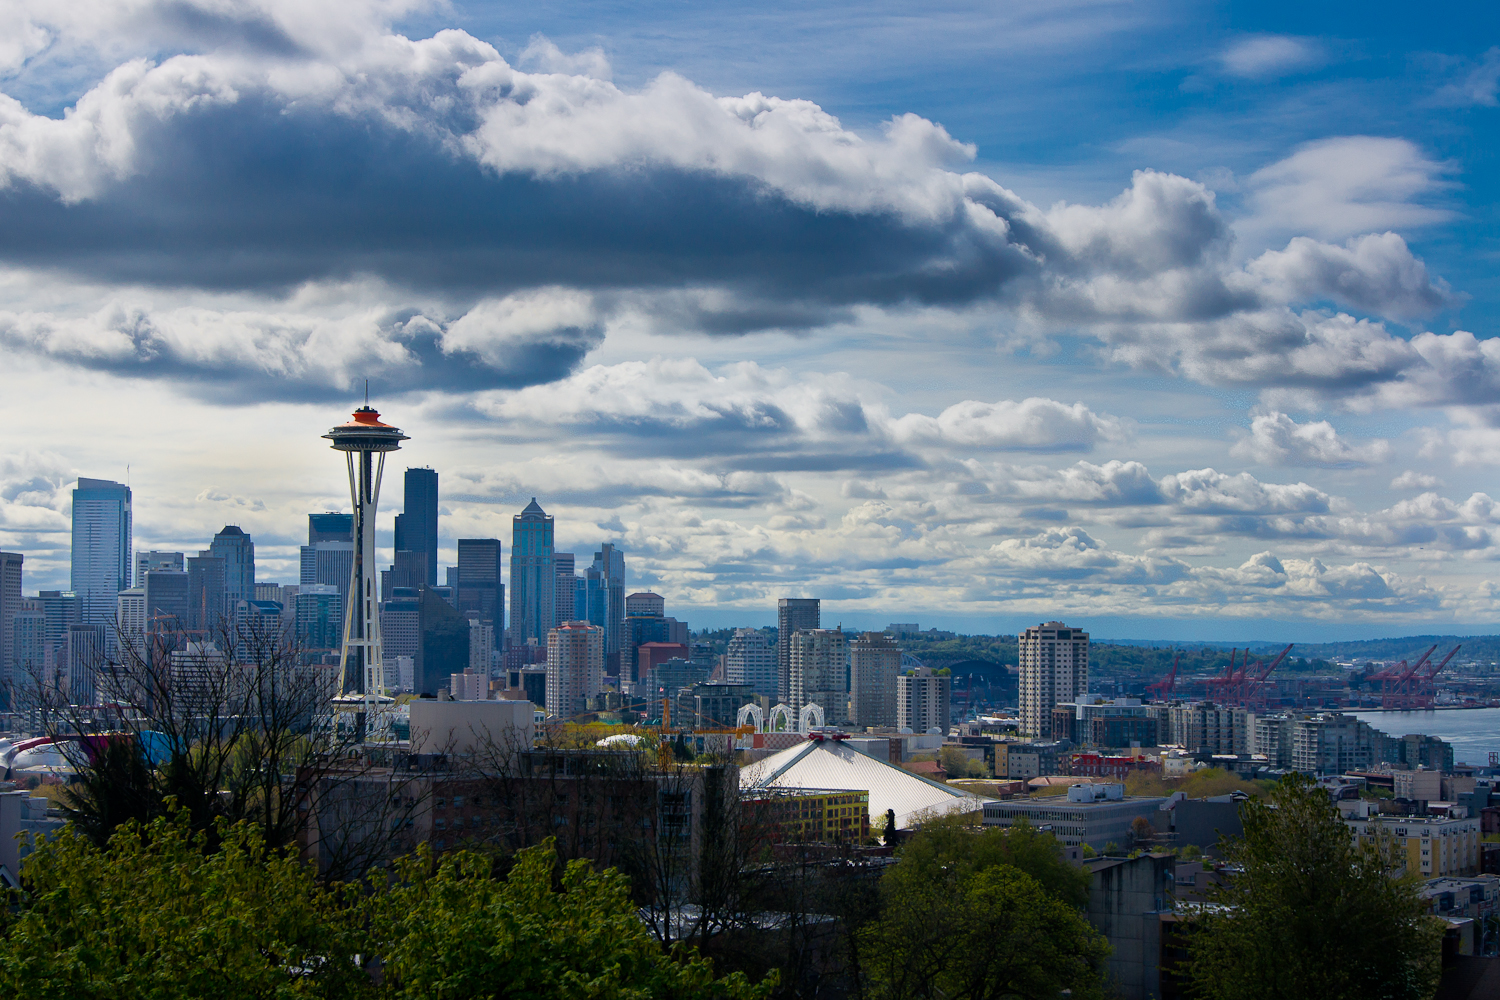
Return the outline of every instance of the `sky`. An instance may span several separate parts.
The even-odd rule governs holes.
[[[26,591],[68,587],[70,489],[79,476],[130,481],[137,549],[198,550],[229,522],[254,535],[261,580],[293,582],[309,511],[349,509],[345,472],[319,436],[365,398],[411,437],[393,463],[439,470],[444,564],[461,536],[510,538],[510,519],[533,495],[557,520],[557,544],[585,561],[601,541],[624,546],[630,589],[655,589],[693,627],[772,623],[778,596],[821,596],[825,624],[875,628],[892,621],[993,633],[1056,617],[1116,639],[1320,641],[1498,628],[1500,328],[1500,17],[1490,5],[1114,3],[694,3],[430,3],[419,0],[9,0],[0,13],[0,547],[26,554]],[[387,475],[379,526],[385,561],[400,475]]]

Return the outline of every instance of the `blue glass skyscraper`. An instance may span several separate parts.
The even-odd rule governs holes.
[[[79,624],[110,627],[115,623],[118,592],[130,588],[132,573],[132,509],[130,487],[111,481],[80,478],[73,493],[72,516],[71,583],[79,602]]]
[[[543,511],[533,496],[529,505],[514,518],[511,563],[511,603],[510,642],[515,645],[524,645],[532,638],[545,647],[548,633],[556,624],[556,601],[557,579],[554,558],[554,519]]]

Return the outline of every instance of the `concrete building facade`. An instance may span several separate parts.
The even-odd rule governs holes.
[[[909,728],[916,733],[925,733],[934,728],[946,734],[950,723],[951,676],[925,666],[910,669],[896,677],[895,707],[897,728]]]
[[[1067,846],[1087,844],[1099,852],[1112,843],[1122,848],[1130,842],[1131,825],[1137,817],[1150,818],[1167,799],[1159,797],[1125,797],[1122,784],[1072,785],[1066,797],[1057,796],[1031,800],[1008,800],[986,803],[983,809],[983,826],[1009,827],[1022,820],[1034,828],[1051,832],[1059,842]]]
[[[1033,737],[1052,738],[1052,709],[1060,702],[1075,702],[1087,693],[1089,638],[1087,632],[1053,621],[1029,628],[1018,638],[1019,654],[1019,696],[1022,733]]]
[[[850,724],[859,727],[892,727],[898,725],[897,700],[897,677],[900,672],[901,650],[893,637],[879,632],[864,632],[850,644]]]
[[[604,629],[585,621],[574,621],[561,624],[550,630],[547,637],[546,710],[549,717],[568,718],[586,710],[588,699],[598,695],[602,687],[604,671]]]
[[[725,657],[725,678],[728,683],[749,686],[759,694],[774,700],[778,697],[778,685],[776,654],[767,634],[757,629],[739,628],[728,642]]]
[[[790,697],[783,699],[792,710],[795,719],[805,705],[816,704],[822,707],[826,724],[837,725],[846,721],[848,710],[847,673],[848,659],[847,635],[840,630],[806,629],[792,633],[789,640],[790,664]]]
[[[792,694],[791,667],[791,637],[796,631],[820,629],[820,599],[783,598],[778,600],[777,621],[778,630],[777,651],[778,676],[777,697],[790,705]]]

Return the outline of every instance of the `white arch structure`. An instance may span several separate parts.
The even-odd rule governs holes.
[[[774,706],[766,723],[766,732],[797,732],[797,721],[790,707],[784,703],[780,703]],[[778,730],[778,724],[785,728]]]
[[[764,732],[765,717],[763,711],[759,705],[751,703],[745,705],[740,708],[737,715],[736,728],[742,727],[748,724],[752,726],[756,732]]]
[[[804,733],[810,732],[814,728],[820,728],[826,725],[823,707],[814,703],[808,703],[802,707],[799,717],[800,726],[798,731]]]

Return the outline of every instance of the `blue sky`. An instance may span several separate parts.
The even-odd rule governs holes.
[[[412,435],[407,457],[443,475],[443,537],[500,535],[531,494],[559,518],[559,540],[583,554],[606,539],[625,545],[633,586],[654,588],[695,625],[768,621],[776,596],[824,596],[830,618],[874,626],[897,619],[997,632],[1059,614],[1119,637],[1328,639],[1496,627],[1500,514],[1492,482],[1500,456],[1496,171],[1500,19],[1484,5],[933,4],[791,5],[133,0],[69,5],[17,2],[0,17],[0,353],[10,389],[0,397],[0,545],[27,553],[28,589],[66,585],[68,487],[81,475],[133,480],[139,547],[198,549],[227,521],[255,535],[264,579],[290,578],[306,511],[348,505],[316,431],[338,420],[367,376],[386,413]]]

